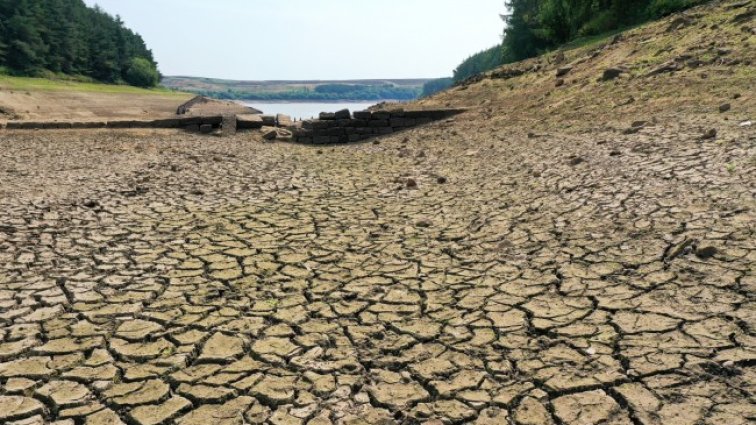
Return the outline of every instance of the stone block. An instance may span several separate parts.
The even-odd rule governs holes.
[[[236,116],[237,129],[257,129],[262,128],[263,124],[263,119],[261,115],[255,114],[240,114]]]
[[[407,121],[403,118],[392,118],[389,120],[391,128],[392,127],[402,127],[406,126],[405,121]]]
[[[313,139],[313,143],[318,144],[326,144],[330,143],[330,136],[315,136]]]
[[[335,113],[327,112],[321,112],[319,115],[319,119],[322,120],[326,121],[327,120],[334,120],[337,118],[336,117]]]
[[[179,126],[184,127],[192,125],[199,125],[201,122],[201,117],[182,117],[184,118],[179,118]]]
[[[346,134],[344,128],[335,127],[327,130],[327,134],[332,136]]]
[[[381,111],[371,112],[371,120],[387,120],[391,117],[389,112]]]
[[[71,122],[71,128],[76,129],[85,129],[106,128],[108,123],[104,121],[82,121],[80,122]]]
[[[222,123],[223,117],[219,115],[217,116],[207,116],[201,117],[201,123],[204,124],[210,124],[214,126],[218,126]]]
[[[212,133],[213,129],[213,125],[208,123],[203,124],[199,125],[199,132],[203,134],[208,134]]]
[[[390,122],[386,119],[382,119],[380,120],[373,120],[369,121],[369,127],[388,127]]]
[[[276,117],[277,125],[280,127],[289,127],[293,125],[293,122],[290,116],[283,114],[277,114]]]
[[[218,115],[219,116],[202,116],[179,118],[179,125],[182,127],[195,124],[199,125],[204,124],[210,124],[214,126],[219,126],[222,122],[222,116]]]
[[[227,115],[223,117],[221,127],[221,133],[223,137],[235,135],[237,131],[237,120],[236,115]]]
[[[382,127],[377,129],[379,134],[384,135],[391,134],[395,131],[390,127]]]
[[[131,120],[129,129],[130,128],[154,128],[155,126],[154,120]]]
[[[370,116],[372,115],[370,111],[355,111],[353,114],[354,118],[358,120],[368,120],[372,117]]]
[[[131,128],[134,121],[130,120],[118,120],[116,121],[109,121],[107,124],[107,128],[120,129],[122,129]]]
[[[180,120],[175,118],[170,118],[168,119],[160,119],[152,121],[152,128],[178,128],[180,125]]]
[[[351,118],[351,114],[349,110],[350,109],[343,109],[334,113],[334,118],[338,120],[346,119],[350,119]]]
[[[261,117],[263,121],[263,125],[266,126],[275,127],[276,125],[276,117],[272,115],[261,115]]]

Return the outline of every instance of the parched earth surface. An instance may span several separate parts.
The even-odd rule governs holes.
[[[0,135],[0,424],[311,424],[685,425],[748,424],[756,420],[756,303],[756,229],[756,133],[753,126],[753,31],[740,19],[750,2],[715,2],[717,11],[694,12],[669,32],[669,22],[625,34],[625,40],[566,54],[573,66],[560,86],[555,85],[554,65],[513,78],[487,78],[425,102],[474,108],[454,118],[364,144],[322,147],[263,142],[253,133],[227,138],[195,136],[171,131],[3,131]],[[706,61],[659,74],[646,71],[680,52]],[[625,69],[617,81],[598,81],[604,67],[620,64]],[[677,40],[650,60],[647,50]]]
[[[731,123],[719,141],[700,141],[697,132],[674,126],[648,127],[641,134],[525,135],[480,123],[474,136],[457,131],[454,122],[442,122],[367,144],[322,148],[287,144],[265,144],[253,137],[205,138],[178,133],[40,132],[5,133],[2,139],[2,211],[0,233],[0,422],[8,423],[164,424],[349,424],[432,423],[531,424],[746,424],[756,416],[754,354],[754,133]]]

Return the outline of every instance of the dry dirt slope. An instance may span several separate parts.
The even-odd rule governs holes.
[[[666,30],[677,17],[630,32],[613,44],[566,52],[566,63],[574,63],[562,87],[555,88],[555,67],[544,58],[506,68],[524,70],[540,62],[543,70],[508,79],[489,78],[424,102],[474,107],[471,113],[381,139],[378,144],[320,147],[263,143],[250,134],[220,140],[169,131],[0,132],[0,423],[46,423],[66,419],[88,424],[361,424],[742,425],[756,419],[755,266],[756,134],[741,122],[753,119],[753,2],[726,1],[690,11],[679,29]],[[647,77],[648,72],[684,54],[684,70]],[[617,80],[597,82],[605,68],[623,66],[627,71]],[[637,119],[648,123],[626,132]],[[702,138],[713,127],[718,134]]]
[[[494,119],[498,125],[556,123],[563,129],[576,125],[600,129],[615,126],[626,127],[630,121],[669,118],[683,114],[697,114],[713,119],[720,104],[731,102],[735,115],[723,117],[731,120],[753,118],[754,86],[756,79],[756,35],[754,31],[754,9],[756,5],[754,1],[714,1],[709,4],[668,18],[580,48],[558,52],[504,67],[484,75],[481,81],[456,88],[421,103],[479,107],[483,114]],[[613,82],[598,82],[604,69],[617,68],[624,72]],[[569,71],[564,76],[556,77],[559,67]],[[558,79],[564,80],[564,85],[555,87]]]
[[[97,83],[79,83],[30,78],[0,76],[0,123],[10,120],[69,121],[100,121],[114,119],[156,119],[174,116],[178,106],[194,96],[186,93],[141,89],[125,86],[109,85]]]

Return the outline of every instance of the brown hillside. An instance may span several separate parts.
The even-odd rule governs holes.
[[[756,26],[754,22],[755,3],[751,1],[716,1],[709,4],[583,47],[557,52],[541,57],[506,66],[482,76],[480,81],[463,85],[419,103],[426,105],[441,105],[459,107],[478,107],[483,116],[490,117],[498,125],[544,125],[557,122],[563,130],[572,126],[602,128],[615,127],[624,128],[632,121],[670,118],[682,114],[707,116],[716,120],[727,118],[732,120],[753,118],[754,88],[756,81]],[[619,78],[611,81],[599,81],[604,71],[614,67],[623,71]],[[717,108],[724,103],[732,104],[732,115],[719,116]],[[556,77],[559,68],[570,69],[563,77]],[[564,85],[556,87],[559,78]]]

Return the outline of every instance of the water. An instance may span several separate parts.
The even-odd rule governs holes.
[[[250,106],[263,111],[264,114],[276,114],[280,113],[288,115],[295,119],[304,119],[317,118],[320,112],[334,112],[344,109],[349,109],[351,112],[364,110],[373,105],[380,102],[340,102],[336,103],[298,102],[244,102],[245,105]]]

